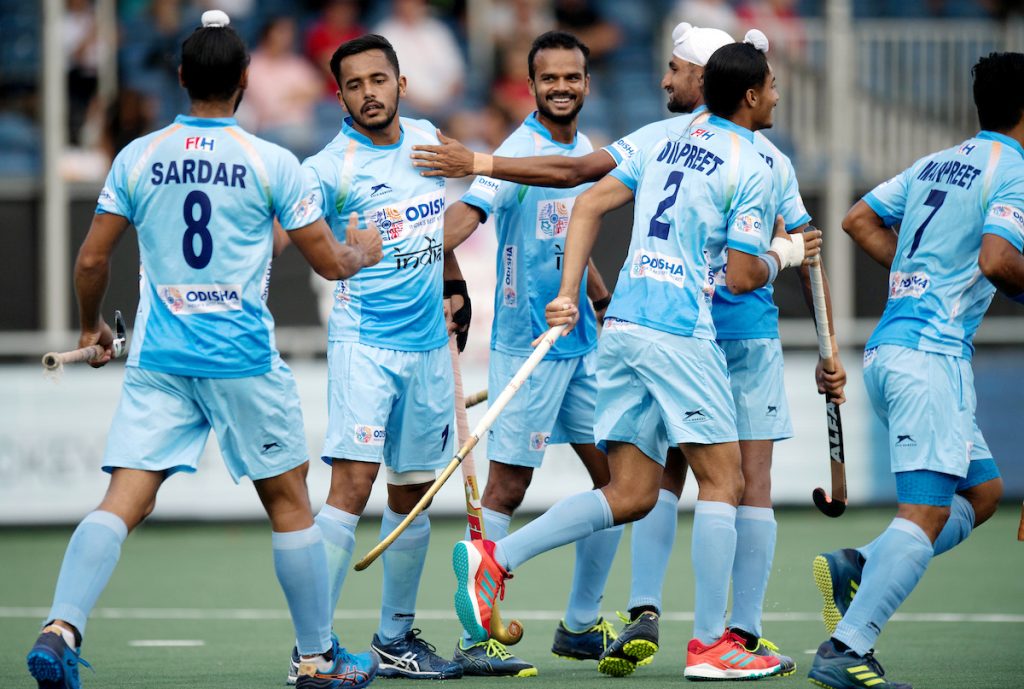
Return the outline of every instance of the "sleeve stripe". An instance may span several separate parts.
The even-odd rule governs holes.
[[[157,135],[150,143],[139,158],[129,175],[127,183],[127,194],[130,201],[134,195],[135,188],[141,176],[142,171],[146,163],[161,143],[173,133],[180,129],[182,125],[176,123],[167,128],[163,133]]]
[[[236,140],[243,149],[249,156],[260,183],[263,189],[268,208],[273,208],[273,195],[271,190],[269,174],[262,158],[259,154],[255,146],[239,131],[232,127],[227,127],[226,132]]]

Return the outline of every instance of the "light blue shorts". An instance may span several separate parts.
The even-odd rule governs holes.
[[[609,440],[633,444],[649,457],[664,466],[668,446],[682,443],[713,444],[737,441],[735,413],[724,352],[714,341],[670,334],[635,324],[607,319],[598,349],[598,390],[595,420],[595,436],[603,448]]]
[[[782,440],[794,436],[784,386],[783,354],[780,340],[776,338],[761,338],[741,340],[719,340],[718,344],[725,354],[730,378],[730,385],[736,411],[737,434],[740,440]]]
[[[962,478],[968,476],[971,461],[991,458],[991,453],[975,420],[976,400],[972,369],[968,360],[954,356],[919,351],[895,345],[883,345],[864,351],[864,375],[866,387],[876,413],[888,430],[893,473],[926,470]]]
[[[382,463],[393,472],[432,471],[444,467],[457,449],[457,440],[453,431],[454,409],[453,375],[448,345],[424,352],[408,352],[380,348],[355,342],[329,342],[328,354],[328,427],[321,458],[329,465],[334,458]]]
[[[487,457],[491,460],[513,465],[537,468],[541,465],[546,447],[550,444],[572,443],[579,444],[594,443],[594,414],[597,392],[596,374],[597,352],[591,352],[581,357],[541,361],[495,421],[488,434]],[[495,397],[505,387],[527,358],[491,350],[490,356],[488,388]]]
[[[290,369],[279,358],[271,371],[263,375],[238,378],[197,378],[157,372],[131,366],[126,367],[121,398],[111,426],[104,458],[104,470],[109,472],[118,467],[173,473],[179,471],[195,472],[211,429],[216,433],[225,465],[236,484],[244,476],[257,480],[277,476],[304,463],[308,456],[298,392]]]

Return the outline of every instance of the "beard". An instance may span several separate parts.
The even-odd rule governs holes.
[[[538,99],[536,103],[538,111],[542,115],[549,120],[559,125],[571,124],[577,117],[583,106],[583,99],[577,97],[570,112],[563,114],[554,113],[548,108],[546,99]]]
[[[676,92],[672,92],[668,99],[666,106],[669,112],[680,114],[692,113],[696,108],[696,100],[692,99],[687,102],[681,99]]]
[[[399,96],[398,89],[396,86],[394,105],[390,106],[378,101],[384,110],[384,116],[383,120],[368,121],[362,117],[360,112],[350,106],[346,100],[345,104],[353,121],[365,129],[371,131],[377,131],[385,129],[389,127],[397,115],[398,110]]]

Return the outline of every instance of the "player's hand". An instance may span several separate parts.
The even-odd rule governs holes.
[[[79,348],[83,348],[98,344],[104,348],[104,355],[100,358],[88,363],[94,368],[100,368],[110,361],[113,355],[112,347],[113,343],[113,332],[107,323],[101,319],[98,328],[94,330],[83,328],[80,335],[79,344]]]
[[[831,373],[826,372],[824,368],[824,361],[819,357],[815,372],[815,377],[819,394],[826,395],[829,400],[841,405],[846,401],[844,389],[847,381],[847,375],[844,367],[838,355],[834,355],[833,360],[835,367],[835,371]]]
[[[804,244],[804,256],[803,265],[812,265],[818,261],[818,257],[821,253],[822,239],[822,234],[819,229],[810,227],[802,233]]]
[[[414,167],[425,168],[420,174],[425,177],[444,177],[455,178],[473,175],[474,153],[456,139],[447,137],[437,130],[437,138],[441,141],[441,145],[415,145],[411,156]]]
[[[460,353],[464,351],[467,343],[472,314],[472,308],[465,280],[444,280],[444,295],[446,307],[445,315],[449,335],[456,334],[456,345]]]
[[[382,240],[378,230],[371,222],[365,230],[359,230],[358,225],[358,216],[357,212],[351,212],[346,229],[346,245],[360,252],[362,256],[361,262],[363,268],[377,264],[382,259]]]
[[[573,329],[579,318],[579,312],[576,298],[565,296],[558,296],[547,305],[545,311],[545,317],[549,328],[561,325],[567,325],[561,336],[565,336]],[[542,334],[530,344],[535,347],[543,338]]]

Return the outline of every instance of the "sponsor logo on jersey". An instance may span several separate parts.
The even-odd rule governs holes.
[[[441,241],[437,241],[432,237],[428,236],[420,239],[426,244],[421,244],[420,248],[395,253],[395,266],[397,270],[414,269],[440,263],[443,259],[443,245]]]
[[[242,288],[240,284],[198,284],[196,285],[158,285],[157,291],[161,299],[173,315],[181,316],[242,310]]]
[[[501,287],[503,304],[507,307],[514,308],[517,306],[517,294],[516,289],[517,275],[516,277],[517,266],[516,247],[513,245],[506,245],[502,251]]]
[[[620,151],[624,159],[630,159],[636,154],[637,150],[636,146],[626,138],[621,138],[614,143],[611,148],[616,149]]]
[[[108,187],[104,186],[101,190],[98,199],[97,203],[102,204],[105,202],[110,203],[114,203],[115,199],[114,195]]]
[[[636,249],[630,269],[630,277],[637,279],[650,279],[658,281],[671,283],[677,287],[682,287],[684,283],[685,273],[684,263],[680,258],[640,249]]]
[[[529,446],[531,451],[544,451],[550,443],[550,432],[532,432],[530,435]]]
[[[404,224],[404,220],[400,210],[393,207],[385,207],[375,211],[373,217],[372,221],[378,230],[383,241],[395,240],[401,236]]]
[[[193,136],[185,138],[185,144],[184,149],[187,151],[194,150],[192,151],[214,152],[215,140],[213,137],[199,136]]]
[[[379,183],[371,186],[371,198],[379,197],[391,192],[392,188],[386,183]]]
[[[334,292],[334,300],[343,307],[347,306],[352,298],[348,280],[340,280],[336,282],[336,286]]]
[[[321,206],[321,197],[319,191],[313,191],[295,203],[292,210],[293,220],[295,227],[301,227],[310,224],[315,213]]]
[[[863,367],[865,368],[872,364],[877,356],[878,352],[876,347],[865,349],[863,357]]]
[[[1015,207],[1004,204],[995,204],[990,208],[989,215],[999,218],[1012,221],[1019,231],[1024,232],[1024,213]]]
[[[354,441],[359,444],[366,445],[383,445],[386,437],[386,432],[383,427],[357,424],[354,427]]]
[[[916,447],[917,443],[911,434],[897,434],[897,439],[895,443],[896,447],[904,448],[905,447]]]
[[[736,217],[734,223],[734,227],[741,233],[750,235],[761,236],[763,225],[760,218],[754,215],[748,214],[743,214]]]
[[[639,326],[634,323],[613,318],[606,318],[604,322],[603,329],[604,332],[624,331],[632,331],[637,330]]]
[[[930,278],[926,273],[918,271],[911,273],[906,273],[897,271],[890,274],[889,293],[889,299],[898,299],[906,297],[919,298],[928,290],[930,283]]]
[[[536,237],[543,240],[551,239],[563,236],[567,233],[571,211],[573,206],[574,198],[538,201],[537,212]]]
[[[488,195],[492,196],[499,191],[501,182],[500,181],[490,177],[478,176],[472,186],[478,190],[482,189],[487,191]]]
[[[367,226],[374,223],[384,241],[388,241],[431,234],[441,229],[445,203],[443,191],[438,191],[425,194],[390,205],[367,211],[365,215]]]

